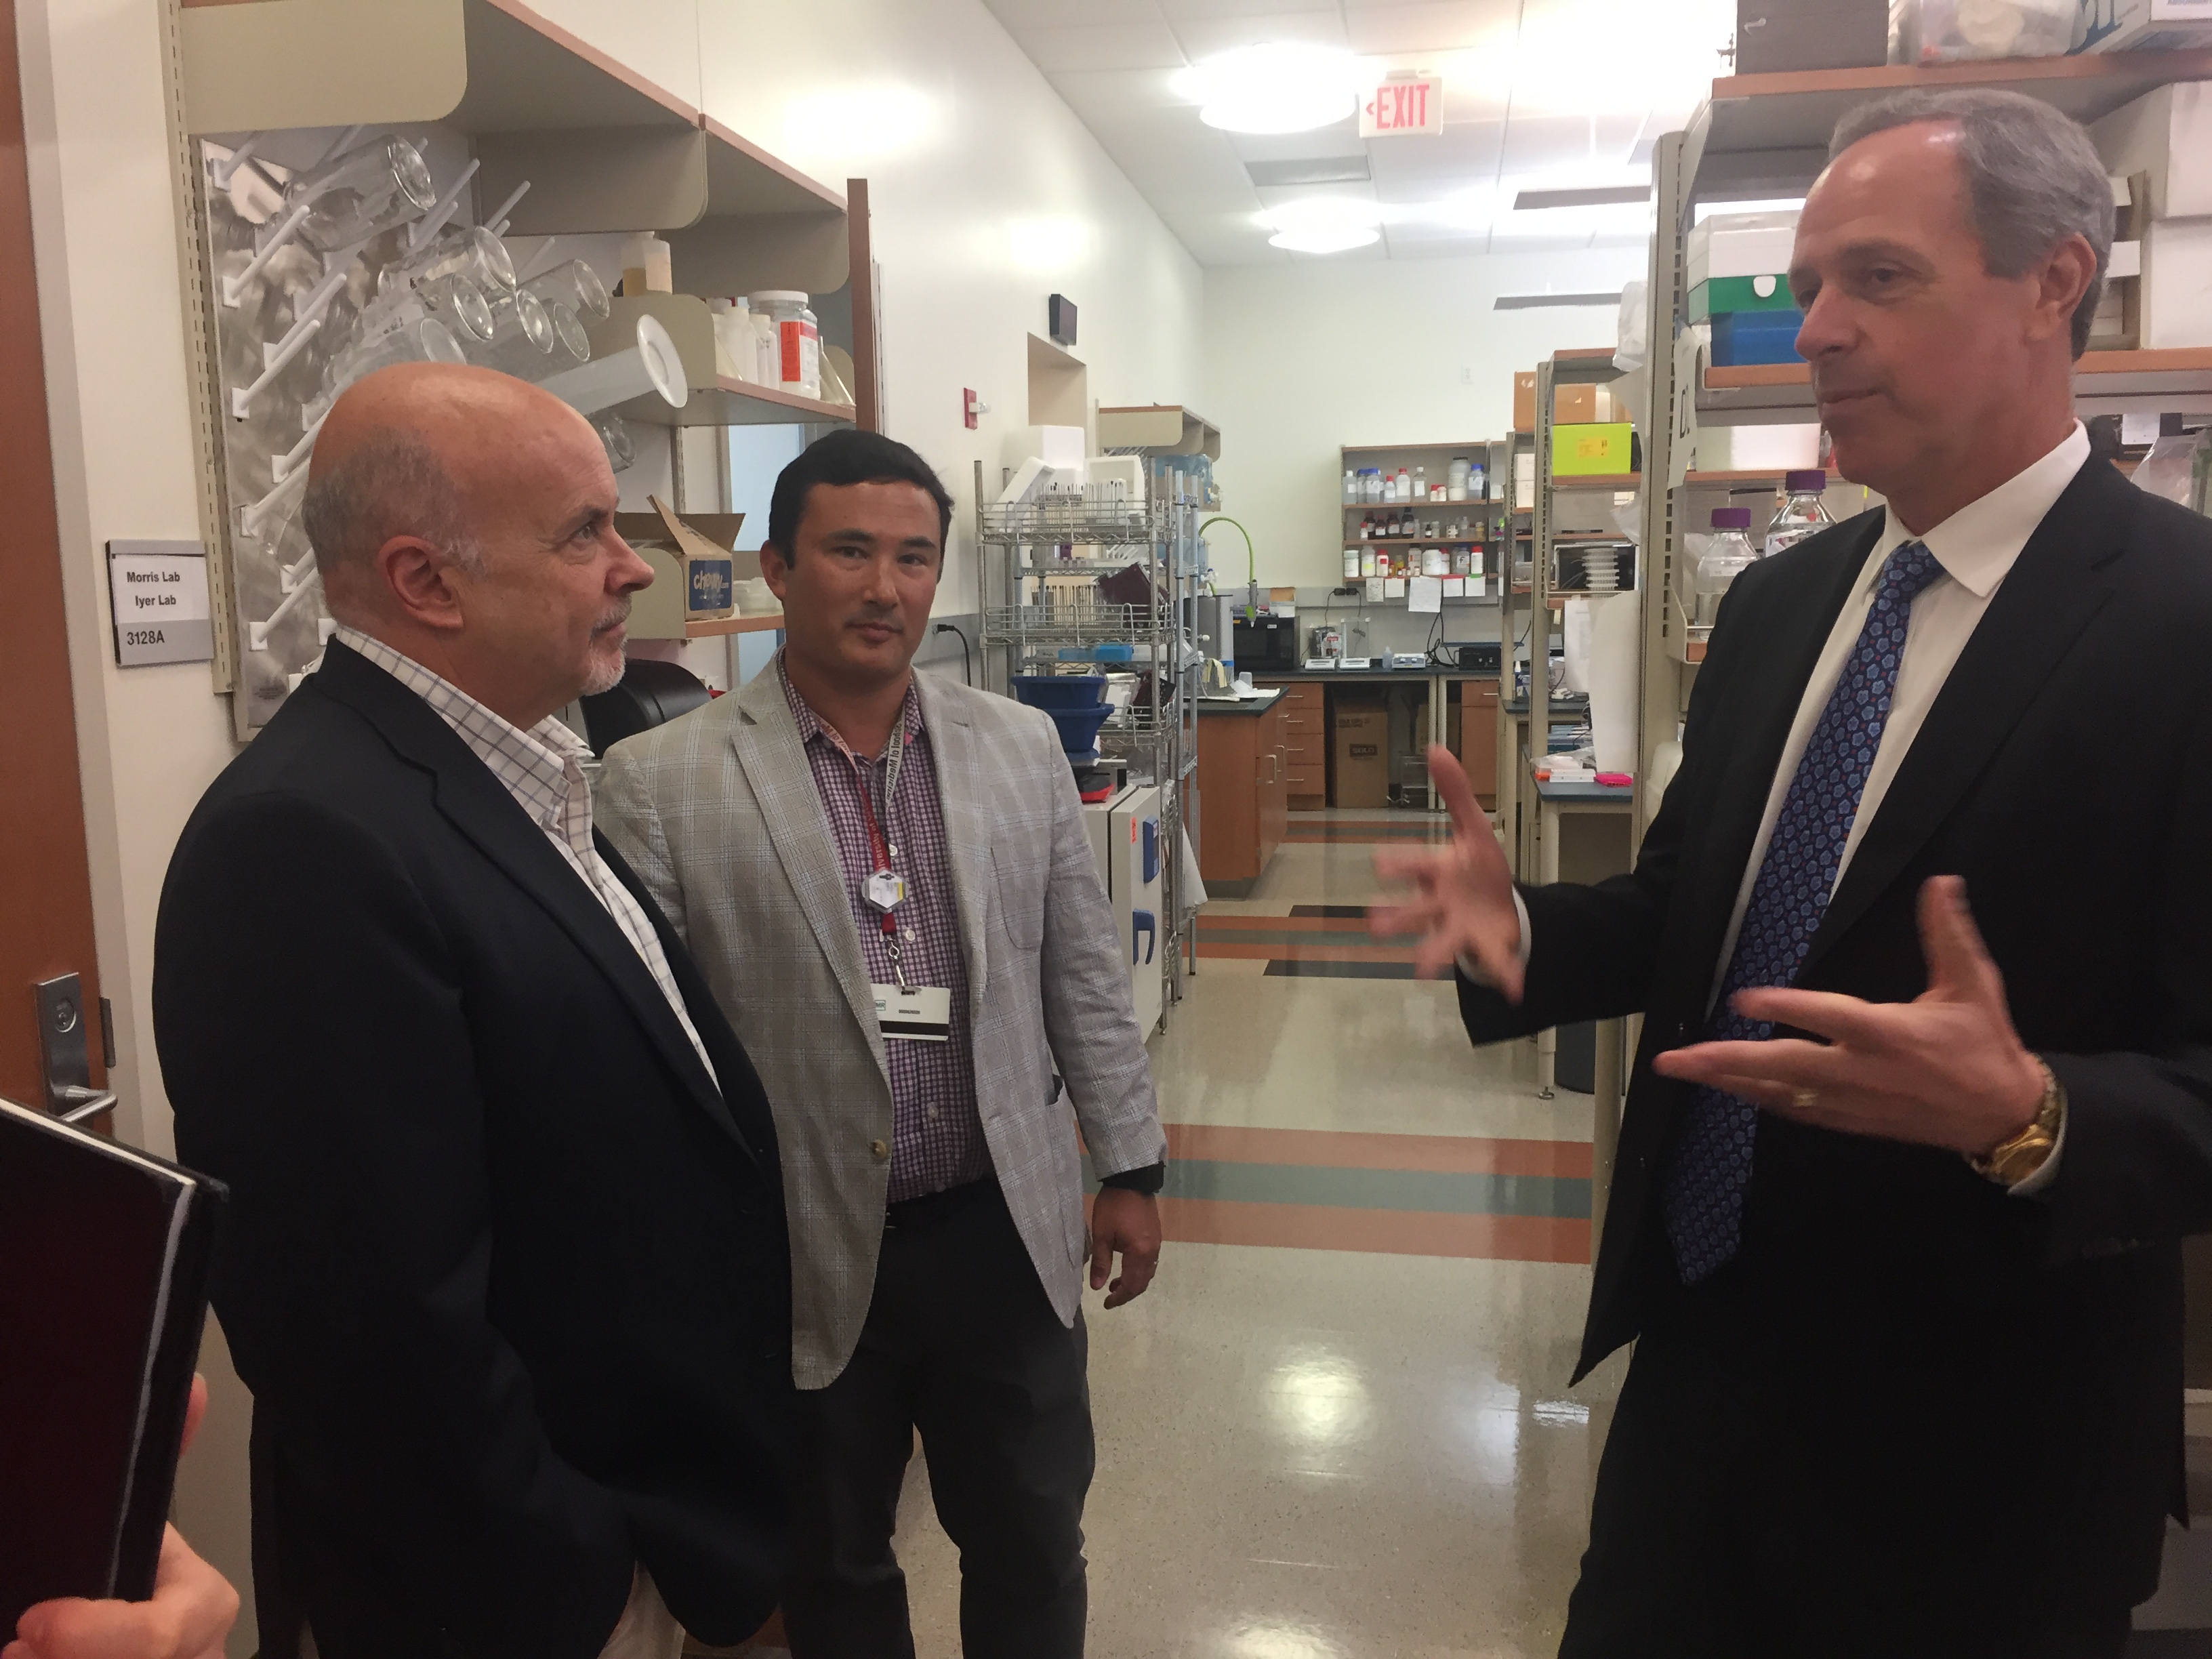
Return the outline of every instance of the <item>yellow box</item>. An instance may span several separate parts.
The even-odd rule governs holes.
[[[1632,425],[1624,422],[1555,425],[1553,436],[1553,471],[1554,477],[1620,475],[1631,471]]]

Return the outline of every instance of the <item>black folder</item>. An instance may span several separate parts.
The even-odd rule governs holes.
[[[215,1222],[226,1193],[221,1183],[0,1099],[0,1644],[9,1638],[27,1607],[58,1596],[144,1600],[151,1596],[205,1311]]]

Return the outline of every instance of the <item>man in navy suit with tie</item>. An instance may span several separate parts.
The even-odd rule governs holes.
[[[1692,696],[1679,770],[1630,874],[1592,887],[1516,887],[1455,763],[1432,759],[1462,831],[1450,848],[1384,857],[1417,890],[1376,927],[1421,932],[1431,969],[1459,963],[1464,1020],[1478,1042],[1594,1018],[1644,1015],[1579,1369],[1637,1341],[1604,1455],[1563,1656],[2113,1656],[2157,1581],[2166,1514],[2183,1514],[2180,1239],[2212,1215],[2212,524],[2139,491],[2089,451],[2070,385],[2102,283],[2112,226],[2106,173],[2082,131],[2050,107],[2008,93],[1905,94],[1847,115],[1801,216],[1790,282],[1807,316],[1798,340],[1840,471],[1887,503],[1747,570],[1728,593]]]

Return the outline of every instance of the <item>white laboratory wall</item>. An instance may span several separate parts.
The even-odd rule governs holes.
[[[16,0],[28,167],[74,692],[101,981],[116,1018],[120,1133],[159,1152],[172,1148],[169,1116],[152,1044],[150,988],[155,908],[171,849],[187,815],[233,752],[228,704],[213,695],[204,665],[119,670],[113,665],[103,577],[105,542],[118,538],[198,538],[200,533],[163,88],[160,0]],[[244,1588],[251,1573],[244,1474],[247,1407],[216,1335],[202,1357],[215,1398],[201,1440],[179,1475],[178,1514],[204,1553]],[[250,1628],[233,1638],[233,1654],[252,1652]]]
[[[1044,333],[1047,295],[1059,291],[1077,303],[1091,398],[1100,404],[1198,402],[1203,284],[1200,269],[980,0],[823,0],[805,7],[744,0],[536,0],[548,18],[696,101],[714,118],[838,191],[854,176],[868,179],[883,327],[883,408],[886,432],[918,449],[951,486],[959,506],[939,614],[972,612],[978,605],[972,539],[974,462],[996,483],[1009,428],[1028,424],[1026,335]],[[975,432],[963,427],[961,394],[971,387],[989,408]]]
[[[1216,470],[1226,511],[1253,535],[1258,579],[1267,585],[1320,586],[1341,580],[1341,544],[1337,541],[1343,445],[1469,441],[1504,437],[1511,422],[1511,378],[1559,349],[1612,344],[1617,320],[1613,308],[1494,310],[1500,295],[1613,292],[1647,272],[1643,247],[1614,248],[1395,261],[1314,257],[1277,266],[1215,268],[1206,272],[1204,412],[1223,428],[1223,457]],[[1243,580],[1243,550],[1234,532],[1219,529],[1209,538],[1221,579]]]

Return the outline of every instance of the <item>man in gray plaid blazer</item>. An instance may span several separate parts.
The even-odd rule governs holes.
[[[801,1471],[793,1496],[797,1565],[783,1605],[794,1659],[891,1659],[912,1654],[903,1578],[890,1545],[898,1492],[918,1428],[940,1518],[962,1553],[963,1649],[971,1658],[1054,1659],[1082,1653],[1086,1601],[1080,1516],[1094,1462],[1080,1304],[1085,1262],[1109,1310],[1142,1292],[1155,1269],[1165,1145],[1117,935],[1054,726],[1017,702],[911,671],[940,574],[951,499],[918,454],[877,434],[846,431],[814,444],[777,481],[761,566],[786,607],[786,648],[743,690],[611,750],[598,804],[602,824],[691,950],[763,1079],[781,1140],[793,1273],[793,1367],[802,1401]],[[1103,1183],[1086,1229],[1079,1158],[1086,1149]]]

